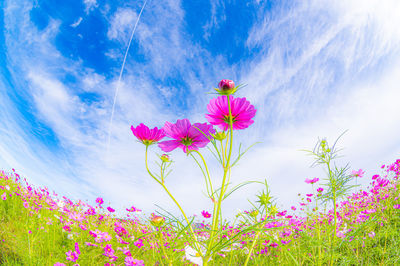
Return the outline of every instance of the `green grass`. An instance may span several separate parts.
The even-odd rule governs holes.
[[[297,210],[280,210],[266,218],[254,213],[240,213],[235,223],[229,221],[218,227],[217,240],[225,246],[213,251],[212,260],[207,264],[216,265],[243,265],[248,257],[250,265],[400,265],[400,208],[399,191],[400,159],[385,168],[382,176],[372,180],[369,187],[348,195],[337,202],[337,233],[335,237],[334,218],[329,202],[324,203],[321,196],[314,195],[310,197],[311,203],[304,199],[303,206],[297,206]],[[81,201],[73,202],[65,198],[60,201],[45,189],[33,188],[21,180],[17,174],[0,172],[0,265],[53,265],[57,263],[68,265],[135,265],[129,262],[130,258],[140,260],[146,265],[195,265],[186,258],[185,247],[193,246],[187,225],[183,221],[165,217],[165,222],[158,228],[151,225],[151,219],[135,218],[139,214],[126,212],[126,217],[119,218],[105,208],[92,206]],[[210,232],[210,223],[203,226],[196,224],[195,231],[205,246]],[[67,251],[76,252],[76,263],[67,259]],[[107,232],[111,238],[100,241],[99,232]],[[317,201],[319,210],[313,210]],[[113,248],[109,252],[105,253],[107,247]],[[98,246],[91,246],[86,243],[91,243]],[[80,254],[76,251],[77,244]]]

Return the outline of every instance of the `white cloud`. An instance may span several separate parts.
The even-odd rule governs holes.
[[[211,6],[211,16],[208,22],[203,26],[204,34],[204,38],[208,40],[211,35],[211,33],[219,28],[220,24],[226,21],[225,7],[225,3],[224,2],[216,1],[212,1],[210,2]]]
[[[115,13],[111,20],[111,24],[109,29],[107,33],[107,37],[110,39],[115,39],[121,41],[119,42],[127,43],[127,40],[129,40],[129,37],[134,25],[135,21],[137,20],[137,16],[136,12],[131,9],[127,8],[119,8]]]
[[[91,12],[93,10],[98,7],[98,4],[96,0],[84,0],[83,2],[85,6],[85,11],[87,14]]]
[[[80,18],[75,22],[70,25],[71,27],[76,28],[78,26],[79,26],[83,19],[82,17],[78,17]]]

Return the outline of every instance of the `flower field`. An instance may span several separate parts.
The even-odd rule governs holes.
[[[116,217],[112,206],[105,206],[103,198],[98,198],[93,205],[80,201],[74,202],[65,197],[61,197],[45,188],[35,188],[31,186],[15,172],[7,173],[3,171],[0,176],[0,265],[7,265],[203,265],[203,259],[195,249],[190,238],[189,226],[170,218],[153,215],[145,219],[138,218],[141,211],[134,207],[127,209],[125,217]],[[261,211],[254,209],[238,214],[236,221],[226,222],[215,233],[220,250],[212,250],[212,255],[207,263],[213,265],[316,265],[399,265],[400,251],[400,206],[399,193],[400,159],[394,163],[382,166],[381,173],[372,176],[370,185],[365,189],[350,193],[336,204],[336,224],[333,209],[329,209],[322,201],[324,190],[319,184],[318,178],[305,180],[310,184],[310,190],[297,205],[287,210],[272,210],[268,216],[262,215]],[[208,219],[211,215],[204,210],[201,221],[191,221],[190,226],[194,231],[203,250],[211,234]],[[260,195],[260,200],[268,198],[269,192]],[[362,177],[363,172],[357,171],[352,176]]]

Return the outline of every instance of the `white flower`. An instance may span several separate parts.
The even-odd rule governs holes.
[[[68,234],[67,238],[71,240],[73,239],[73,234]]]
[[[64,207],[65,203],[62,201],[58,201],[57,204],[60,209],[62,209]]]
[[[6,190],[10,190],[10,188],[7,184],[5,187]]]
[[[201,256],[196,250],[189,246],[185,246],[185,255],[186,259],[193,263],[194,263],[199,266],[202,266],[203,264],[203,260]],[[204,255],[205,251],[205,249],[202,245],[201,247],[201,251]]]

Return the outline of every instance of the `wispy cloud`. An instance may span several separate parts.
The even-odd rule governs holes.
[[[83,19],[82,17],[79,17],[79,19],[70,25],[71,27],[76,28],[78,26],[79,26]]]
[[[85,6],[85,11],[87,14],[91,11],[98,7],[98,4],[96,0],[83,0],[83,2]]]

